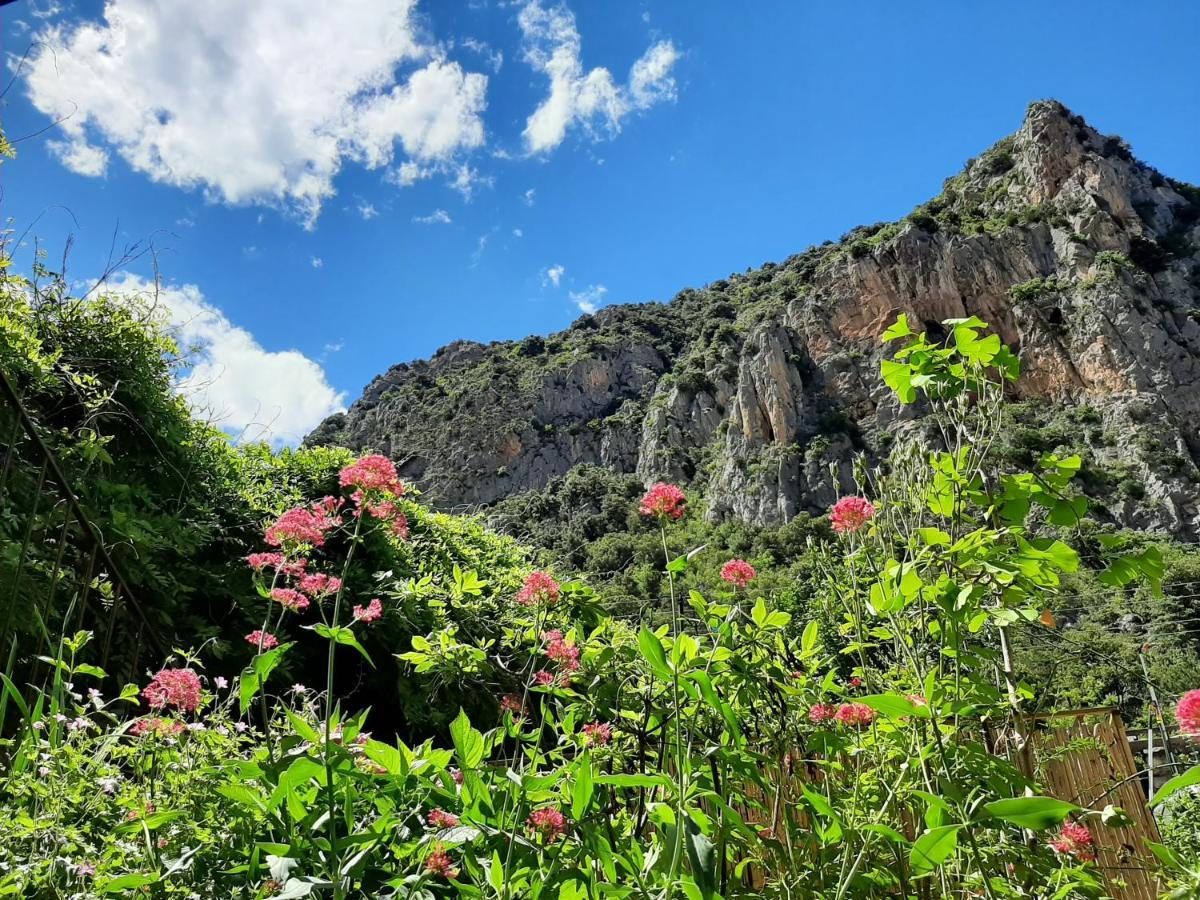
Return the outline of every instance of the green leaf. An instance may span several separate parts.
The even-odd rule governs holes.
[[[460,712],[450,726],[451,735],[461,767],[465,770],[476,768],[483,759],[484,751],[484,740],[482,734],[473,728],[464,710],[460,708]]]
[[[688,555],[681,555],[670,561],[665,569],[671,573],[682,573],[687,569],[688,559]]]
[[[108,894],[122,893],[153,884],[159,881],[157,877],[141,874],[126,874],[105,882],[102,888],[103,893]]]
[[[590,804],[594,791],[594,776],[590,753],[584,752],[576,761],[574,765],[574,782],[572,786],[572,799],[571,804],[572,818],[578,821],[583,818]]]
[[[340,626],[336,628],[332,628],[322,623],[312,626],[312,630],[323,637],[333,640],[339,645],[350,646],[357,650],[374,669],[374,664],[366,650],[361,645],[355,637],[352,628],[345,626]]]
[[[1156,791],[1149,805],[1154,808],[1162,803],[1179,791],[1200,783],[1200,764],[1172,778]]]
[[[642,655],[660,677],[670,678],[672,673],[666,658],[665,652],[661,642],[656,635],[643,625],[639,631],[638,642]]]
[[[889,342],[900,338],[912,336],[913,334],[908,322],[906,314],[900,313],[893,324],[882,334],[882,342]]]
[[[1034,830],[1043,830],[1059,824],[1070,814],[1080,809],[1075,804],[1049,797],[1015,797],[994,801],[985,805],[982,810],[988,816],[1000,819],[1023,828]]]
[[[927,707],[916,705],[906,698],[896,694],[884,694],[872,695],[859,698],[859,702],[890,718],[905,718],[915,716],[928,718],[929,712]]]
[[[253,699],[263,688],[270,675],[279,664],[292,643],[288,642],[256,656],[243,672],[239,681],[239,704],[242,714],[246,711]]]
[[[705,900],[713,897],[717,889],[715,846],[711,840],[703,834],[692,820],[688,819],[686,823],[686,850],[694,881]]]
[[[912,368],[909,364],[884,359],[881,363],[881,373],[885,382],[896,394],[901,403],[906,404],[913,403],[916,399],[917,393],[912,383]]]
[[[924,874],[942,864],[957,849],[958,833],[963,824],[952,824],[938,827],[925,832],[913,843],[910,853],[910,865],[914,874]]]

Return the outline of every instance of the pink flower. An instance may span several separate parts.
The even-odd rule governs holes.
[[[522,698],[515,694],[507,694],[502,697],[500,703],[501,712],[511,712],[518,718],[523,712],[523,705]]]
[[[682,490],[673,485],[660,482],[652,486],[642,499],[638,511],[643,515],[675,520],[681,518],[685,511],[686,499]]]
[[[324,545],[326,531],[341,522],[336,516],[336,501],[332,498],[327,498],[308,507],[295,507],[286,511],[270,526],[266,529],[265,540],[268,545],[275,547],[290,545],[310,545],[318,548]]]
[[[875,718],[875,711],[870,707],[860,703],[847,703],[839,706],[833,717],[841,724],[852,727],[860,727],[870,724]]]
[[[184,712],[193,712],[200,704],[201,683],[197,674],[189,668],[181,669],[177,668],[171,669],[163,668],[142,691],[142,695],[152,709],[161,709],[167,707],[174,707]]]
[[[380,599],[376,598],[370,601],[366,607],[359,605],[355,605],[353,609],[353,616],[356,621],[368,624],[378,621],[382,617],[383,609]]]
[[[852,688],[859,688],[862,684],[862,680],[857,677],[851,677],[849,684]]]
[[[533,678],[533,684],[540,686],[549,686],[553,684],[555,679],[554,675],[550,672],[546,670],[541,670],[536,672]]]
[[[855,496],[848,496],[840,499],[833,507],[830,514],[831,522],[834,531],[840,534],[857,532],[873,518],[876,512],[875,507],[868,500]]]
[[[818,724],[834,719],[837,712],[837,708],[830,704],[818,703],[809,708],[808,717],[811,722]]]
[[[97,870],[95,864],[87,862],[76,863],[72,868],[74,873],[77,877],[91,877],[95,875]]]
[[[720,572],[720,577],[727,582],[739,588],[744,588],[756,575],[755,569],[747,562],[741,559],[732,559],[724,564]]]
[[[1178,702],[1175,712],[1176,719],[1182,733],[1189,736],[1200,738],[1200,689],[1194,689],[1184,694]]]
[[[256,630],[245,636],[246,642],[251,645],[262,650],[269,650],[273,649],[279,645],[278,638],[267,632],[260,630]]]
[[[516,601],[523,606],[551,605],[558,600],[560,593],[560,586],[548,573],[536,571],[527,576],[522,587],[516,596]]]
[[[580,652],[578,646],[563,639],[561,632],[552,631],[543,636],[548,642],[545,651],[547,657],[558,664],[560,669],[564,672],[570,673],[578,670]]]
[[[394,535],[402,540],[408,540],[409,536],[409,523],[407,518],[403,512],[397,512],[391,523],[391,529]]]
[[[435,877],[447,879],[453,879],[457,877],[458,873],[449,854],[438,844],[425,859],[424,866],[427,873]]]
[[[1049,842],[1049,846],[1058,853],[1073,856],[1082,861],[1094,861],[1096,857],[1092,836],[1089,829],[1085,825],[1068,820],[1061,827],[1059,834]]]
[[[362,491],[383,491],[396,496],[402,495],[405,489],[392,462],[382,455],[374,454],[362,458],[341,470],[339,477],[339,483],[343,488],[354,487]]]
[[[312,573],[301,578],[298,583],[298,587],[301,592],[315,599],[337,593],[342,584],[341,579],[322,573]]]
[[[593,722],[583,726],[582,730],[586,738],[588,744],[592,746],[603,746],[610,743],[612,735],[611,725],[603,722]]]
[[[567,830],[565,817],[559,810],[549,807],[545,807],[534,810],[528,817],[527,824],[531,831],[539,835],[548,842],[555,840],[563,835]]]
[[[274,588],[271,592],[271,596],[273,600],[281,604],[285,609],[298,612],[307,608],[310,604],[309,599],[298,591],[288,588]]]
[[[455,783],[461,786],[464,781],[464,775],[462,771],[456,768],[450,769],[450,774]]]
[[[434,828],[452,828],[459,824],[459,818],[438,808],[431,811],[428,816],[428,824]]]

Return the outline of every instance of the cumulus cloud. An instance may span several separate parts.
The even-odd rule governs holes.
[[[109,149],[152,179],[185,188],[201,188],[212,198],[233,204],[256,203],[287,207],[311,223],[334,191],[333,178],[347,160],[372,168],[393,165],[396,156],[426,172],[456,172],[461,156],[484,143],[487,75],[468,72],[423,41],[414,18],[416,0],[346,0],[331,10],[315,10],[310,0],[261,0],[248,4],[230,0],[184,3],[173,0],[107,0],[100,20],[46,26],[28,65],[29,98],[40,111],[62,121],[65,138],[52,152],[70,169],[88,175],[103,174]]]
[[[420,224],[449,224],[453,221],[446,210],[438,208],[428,215],[424,216],[414,216],[412,222]]]
[[[536,199],[536,188],[530,187],[522,195],[523,202],[530,207],[534,206]]]
[[[534,154],[555,149],[565,138],[569,129],[578,126],[592,136],[612,135],[619,132],[622,120],[631,113],[674,98],[676,86],[671,73],[680,54],[672,42],[667,39],[653,45],[632,65],[627,85],[618,84],[608,69],[599,67],[584,71],[581,56],[581,39],[573,12],[563,3],[547,7],[538,0],[531,0],[521,10],[517,20],[522,33],[522,54],[525,62],[549,79],[549,95],[528,118],[523,134],[527,151]]]
[[[365,201],[361,201],[358,206],[358,211],[363,220],[369,220],[378,216],[378,211],[374,205]]]
[[[318,269],[323,267],[324,263],[323,259],[319,257],[313,256],[311,259],[311,266]]]
[[[266,440],[276,445],[294,445],[325,417],[344,408],[345,395],[331,387],[322,366],[297,350],[272,351],[264,348],[249,331],[231,322],[220,309],[211,304],[196,285],[162,287],[157,293],[157,312],[171,328],[187,354],[188,366],[176,387],[198,414],[232,434],[246,440]],[[109,284],[113,291],[151,299],[155,293],[153,283],[134,275],[124,274]]]
[[[556,288],[559,288],[562,277],[565,272],[565,267],[559,263],[545,268],[541,271],[541,278],[543,287],[551,285]]]
[[[579,308],[582,312],[590,314],[596,312],[608,290],[603,284],[591,285],[579,292],[569,292],[569,297]]]

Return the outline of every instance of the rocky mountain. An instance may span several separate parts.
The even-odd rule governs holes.
[[[1027,456],[1062,447],[1084,454],[1086,483],[1112,521],[1195,539],[1200,531],[1200,189],[1171,179],[1136,159],[1121,138],[1102,135],[1056,101],[1033,103],[1020,129],[968,163],[936,197],[899,222],[866,226],[794,257],[678,294],[670,303],[609,306],[554,335],[489,345],[456,341],[428,360],[397,365],[371,382],[349,410],[324,422],[307,441],[382,450],[441,507],[488,506],[518,493],[539,490],[584,463],[651,481],[662,478],[690,485],[706,498],[708,518],[771,525],[826,507],[835,494],[834,477],[847,482],[855,452],[879,455],[920,410],[899,407],[879,380],[880,334],[901,313],[935,333],[941,320],[973,314],[992,324],[1021,355],[1024,373],[1016,389],[1018,419],[1006,452]]]

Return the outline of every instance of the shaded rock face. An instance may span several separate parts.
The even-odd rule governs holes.
[[[858,451],[876,457],[920,410],[899,407],[878,377],[882,332],[901,313],[935,332],[943,319],[977,314],[1019,352],[1024,366],[1016,397],[1085,412],[1091,426],[1081,438],[1098,464],[1119,472],[1123,491],[1111,492],[1106,513],[1119,523],[1195,539],[1200,531],[1196,464],[1200,457],[1200,190],[1169,179],[1134,159],[1119,138],[1104,137],[1055,101],[1033,103],[1020,131],[970,162],[939,196],[899,223],[856,229],[841,241],[680,296],[670,303],[609,307],[554,336],[487,345],[458,341],[428,360],[395,367],[371,383],[350,410],[322,424],[308,440],[390,453],[432,501],[446,508],[490,504],[518,492],[537,490],[581,463],[597,464],[650,481],[665,479],[693,486],[705,496],[709,517],[778,525],[802,511],[820,512],[851,482],[851,461]]]

